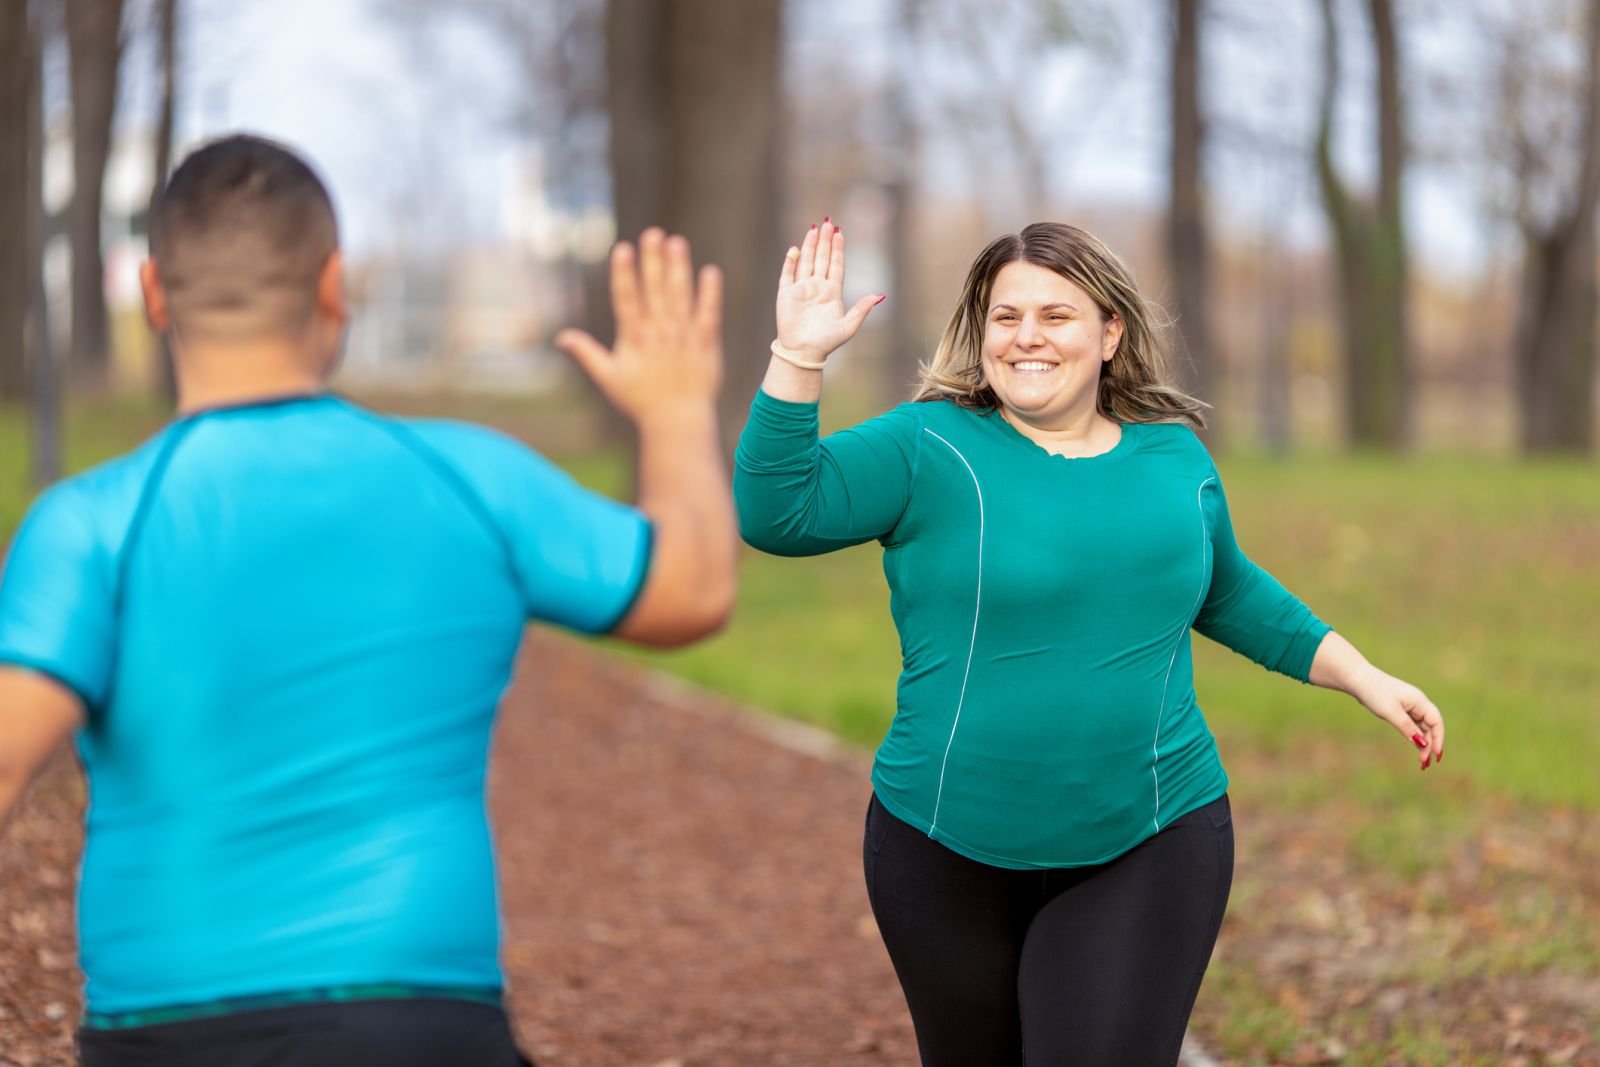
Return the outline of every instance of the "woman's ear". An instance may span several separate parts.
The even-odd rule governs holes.
[[[1119,316],[1112,314],[1105,325],[1102,340],[1102,362],[1109,362],[1114,356],[1119,347],[1124,331],[1123,323]]]

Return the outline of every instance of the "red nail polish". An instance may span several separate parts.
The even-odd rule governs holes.
[[[831,222],[831,216],[825,216],[824,222],[827,223]]]
[[[1421,748],[1426,746],[1426,742],[1420,734],[1414,733],[1411,738],[1413,740],[1414,744]]]
[[[814,230],[818,229],[817,224],[811,224],[810,229]]]
[[[882,294],[876,299],[874,306],[883,303],[887,298],[887,294]]]
[[[842,236],[843,230],[842,232],[842,227],[836,227],[836,235]]]

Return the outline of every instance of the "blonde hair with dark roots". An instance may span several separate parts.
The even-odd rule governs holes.
[[[982,345],[994,281],[1003,266],[1021,261],[1049,269],[1074,283],[1093,299],[1104,321],[1115,315],[1122,319],[1123,333],[1112,359],[1101,367],[1096,407],[1101,414],[1120,423],[1182,421],[1203,430],[1205,404],[1176,386],[1168,359],[1164,320],[1139,291],[1130,269],[1102,241],[1078,227],[1056,223],[1033,223],[1020,232],[996,239],[981,252],[970,270],[957,307],[946,328],[932,363],[923,365],[915,401],[948,400],[977,411],[998,408],[998,398],[985,379],[982,363]]]

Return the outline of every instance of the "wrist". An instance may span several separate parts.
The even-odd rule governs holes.
[[[827,338],[796,336],[789,334],[780,326],[776,332],[773,344],[775,351],[781,349],[798,359],[810,362],[825,362],[842,345]]]
[[[829,352],[818,355],[812,350],[794,349],[784,345],[781,340],[774,340],[770,347],[771,354],[779,360],[803,371],[821,371],[825,366]]]
[[[1385,673],[1363,659],[1349,668],[1341,682],[1340,688],[1361,703],[1370,706],[1372,696],[1386,678]]]
[[[638,413],[633,420],[640,437],[658,435],[689,435],[705,430],[715,435],[717,427],[717,414],[714,401],[708,398],[703,400],[686,400],[668,404],[654,405]]]

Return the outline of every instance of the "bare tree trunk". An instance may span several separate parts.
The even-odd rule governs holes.
[[[1262,442],[1273,455],[1285,455],[1292,447],[1292,365],[1291,336],[1298,302],[1297,263],[1287,250],[1277,220],[1288,217],[1293,208],[1293,178],[1286,176],[1278,166],[1264,165],[1260,201],[1265,211],[1260,239],[1259,271],[1261,299],[1261,349],[1258,386],[1259,424]]]
[[[28,3],[12,0],[0,4],[0,234],[7,235],[0,243],[0,401],[18,400],[26,396],[27,378],[25,338],[31,273],[28,242],[16,238],[26,232],[35,208],[29,199],[28,118],[36,106]]]
[[[1545,229],[1523,219],[1524,260],[1515,349],[1521,445],[1527,452],[1590,452],[1594,443],[1596,275],[1596,207],[1600,200],[1600,0],[1591,2],[1587,40],[1588,77],[1584,110],[1584,144],[1578,184],[1572,204]]]
[[[176,78],[177,16],[178,0],[159,0],[158,23],[158,58],[161,89],[160,114],[156,136],[152,192],[152,206],[163,188],[172,165],[177,84]],[[158,354],[158,379],[162,397],[175,404],[177,395],[176,375],[167,336],[157,338]]]
[[[1409,263],[1402,204],[1402,189],[1405,158],[1404,108],[1401,92],[1400,58],[1391,0],[1369,0],[1378,64],[1379,184],[1369,263],[1373,279],[1373,320],[1369,340],[1370,371],[1363,406],[1370,415],[1358,426],[1365,440],[1394,447],[1406,446],[1412,440],[1412,373],[1409,328]]]
[[[1402,447],[1410,438],[1410,362],[1407,319],[1408,291],[1407,247],[1400,199],[1404,165],[1404,141],[1398,50],[1389,0],[1369,0],[1378,70],[1379,183],[1374,203],[1361,202],[1348,191],[1332,160],[1332,109],[1337,98],[1339,45],[1332,0],[1321,0],[1325,67],[1315,148],[1317,174],[1337,256],[1346,394],[1346,432],[1351,444]]]
[[[1202,399],[1214,400],[1215,378],[1210,327],[1211,284],[1208,239],[1203,200],[1203,123],[1200,96],[1200,76],[1202,0],[1173,0],[1175,20],[1171,73],[1171,179],[1167,242],[1175,289],[1179,350],[1187,356],[1186,386]],[[1214,422],[1207,436],[1214,442],[1218,433]]]
[[[19,5],[29,12],[28,76],[32,98],[27,120],[26,146],[28,214],[23,232],[28,258],[27,291],[30,295],[31,309],[28,345],[31,380],[32,476],[35,486],[44,487],[61,476],[63,465],[61,397],[59,365],[53,341],[43,266],[43,254],[46,228],[43,197],[44,131],[43,54],[48,36],[56,31],[54,21],[47,19],[46,0],[27,0]]]
[[[884,188],[888,211],[886,230],[887,253],[892,274],[888,306],[884,309],[887,338],[882,361],[881,387],[884,401],[891,405],[909,399],[914,390],[925,354],[916,332],[917,275],[913,231],[915,213],[912,180],[908,173],[893,175]]]
[[[892,274],[890,299],[884,310],[887,337],[881,378],[884,400],[892,404],[910,397],[926,352],[916,334],[917,265],[913,230],[918,152],[918,137],[910,96],[913,90],[912,73],[916,65],[915,43],[919,30],[918,0],[898,0],[895,16],[899,41],[891,44],[897,54],[891,64],[890,86],[885,98],[889,176],[884,188],[888,212],[886,231],[887,254]]]
[[[725,343],[729,366],[720,410],[730,442],[740,428],[767,361],[764,354],[772,336],[772,293],[782,256],[778,216],[781,204],[781,110],[778,106],[781,0],[706,0],[693,4],[664,4],[654,0],[609,0],[607,19],[614,194],[619,233],[630,238],[651,223],[691,236],[699,260],[719,263],[727,276]]]
[[[122,47],[122,0],[65,0],[66,26],[69,51],[73,128],[74,194],[68,217],[72,252],[71,327],[71,361],[74,372],[95,384],[104,384],[109,370],[110,343],[101,242],[101,211],[105,168],[108,161]]]

